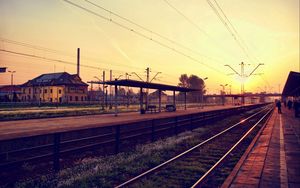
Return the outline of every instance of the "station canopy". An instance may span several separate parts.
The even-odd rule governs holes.
[[[284,96],[300,96],[300,72],[294,72],[292,71],[290,72],[284,87],[282,94]]]
[[[88,82],[90,83],[103,84],[107,85],[124,86],[134,87],[141,88],[155,89],[162,90],[177,91],[184,92],[199,91],[199,89],[194,89],[182,87],[170,85],[156,83],[152,83],[140,81],[125,79],[123,80],[119,80],[103,82]]]

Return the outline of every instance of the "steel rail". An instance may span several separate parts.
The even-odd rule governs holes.
[[[195,188],[200,186],[203,182],[210,174],[212,172],[218,167],[231,152],[247,137],[252,131],[261,121],[265,119],[265,118],[269,113],[273,111],[273,108],[272,108],[260,119],[243,135],[244,136],[240,138],[239,141],[236,142],[222,157],[199,179],[198,180],[191,188]]]
[[[266,107],[260,111],[248,117],[233,125],[226,129],[211,137],[200,143],[185,151],[166,161],[160,164],[155,167],[148,170],[144,172],[139,175],[134,177],[123,183],[116,186],[114,187],[116,188],[120,188],[126,186],[143,177],[161,168],[174,161],[187,154],[201,146],[214,139],[227,132],[237,126],[241,124],[250,119],[258,114],[259,114],[266,110],[269,107]]]

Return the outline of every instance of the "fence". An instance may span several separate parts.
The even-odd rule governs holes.
[[[156,139],[168,136],[175,135],[187,130],[192,130],[200,126],[216,120],[259,107],[263,106],[264,104],[239,107],[229,109],[217,110],[173,117],[159,119],[155,119],[117,125],[79,130],[66,132],[59,132],[52,134],[48,134],[21,138],[8,140],[0,141],[0,170],[4,169],[8,169],[20,166],[25,163],[35,163],[52,161],[54,170],[58,171],[60,168],[60,159],[65,159],[75,155],[81,154],[87,151],[96,151],[101,154],[114,153],[118,153],[121,151],[125,151],[140,143],[151,141],[155,141]]]

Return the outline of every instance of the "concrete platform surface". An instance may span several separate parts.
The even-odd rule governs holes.
[[[248,154],[245,154],[246,158],[240,160],[228,178],[227,178],[222,187],[242,188],[249,187],[274,188],[281,187],[300,188],[300,119],[294,117],[294,113],[285,108],[282,109],[283,114],[278,114],[276,110],[274,112],[266,126]]]
[[[190,114],[206,111],[218,110],[219,109],[237,108],[239,106],[210,106],[212,107],[198,108],[193,108],[185,110],[179,110],[175,112],[165,112],[149,114],[144,114],[142,115],[137,112],[123,113],[119,113],[117,117],[112,114],[94,115],[80,116],[68,117],[52,118],[36,119],[28,120],[6,121],[0,122],[0,140],[4,140],[23,137],[27,136],[31,136],[51,133],[58,132],[76,130],[97,127],[114,125],[122,123],[122,124],[127,123],[154,119],[171,117]]]

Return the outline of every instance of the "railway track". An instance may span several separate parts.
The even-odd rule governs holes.
[[[273,108],[269,106],[253,114],[237,123],[207,139],[159,165],[144,172],[132,178],[127,181],[116,186],[117,188],[122,187],[200,187],[208,187],[213,185],[214,187],[221,183],[219,175],[215,173],[224,162],[229,156],[234,157],[233,152],[239,149],[238,146],[244,145],[244,147],[248,146],[250,141],[244,141],[250,134],[255,135],[261,126],[267,119],[272,112]]]

